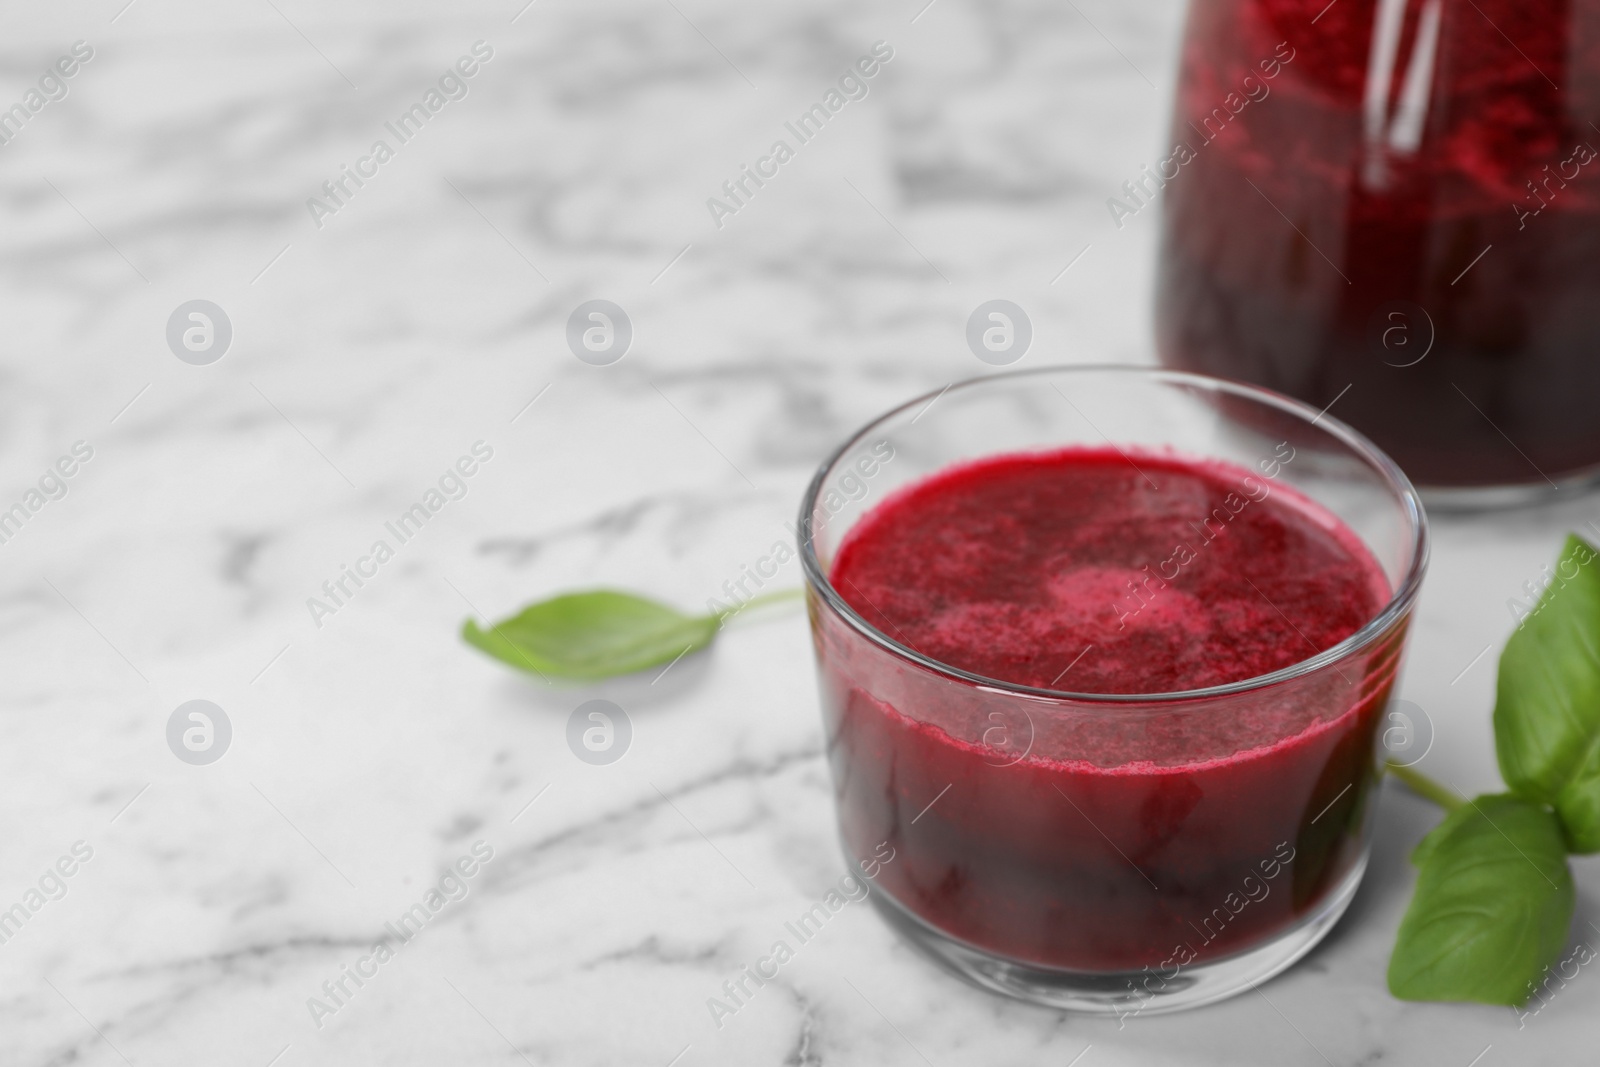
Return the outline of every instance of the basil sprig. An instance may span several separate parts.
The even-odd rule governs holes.
[[[802,591],[793,589],[753,597],[732,608],[704,615],[688,615],[662,603],[625,592],[600,590],[565,594],[526,606],[522,611],[484,629],[472,618],[465,621],[460,635],[469,644],[512,667],[550,679],[593,681],[668,663],[711,644],[725,623],[741,611],[770,602],[798,597]]]
[[[1416,891],[1401,925],[1388,969],[1389,991],[1401,999],[1522,1005],[1566,944],[1576,899],[1567,854],[1600,851],[1600,566],[1595,549],[1577,536],[1569,536],[1549,585],[1510,638],[1500,658],[1494,723],[1498,763],[1510,791],[1463,801],[1410,768],[1394,768],[1396,774],[1450,811],[1445,820],[1424,838],[1410,857],[1419,870]]]

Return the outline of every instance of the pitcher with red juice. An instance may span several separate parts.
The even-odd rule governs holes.
[[[1521,500],[1600,472],[1600,427],[1590,411],[1600,388],[1600,317],[1594,313],[1600,262],[1600,0],[1475,0],[1195,0],[1190,11],[1168,157],[1131,193],[1164,201],[1164,232],[1159,264],[1157,326],[1161,357],[1170,366],[1255,382],[1332,410],[1391,454],[1433,500],[1471,505]]]
[[[886,842],[895,858],[877,868],[873,898],[896,928],[937,959],[984,987],[1055,1007],[1124,1014],[1187,1007],[1232,995],[1295,961],[1329,930],[1352,897],[1365,865],[1380,764],[1377,742],[1427,553],[1423,514],[1408,480],[1389,459],[1349,427],[1285,397],[1196,375],[1134,368],[1077,367],[992,375],[910,403],[867,426],[821,469],[802,508],[802,547],[831,769],[844,848],[852,862],[870,862]]]

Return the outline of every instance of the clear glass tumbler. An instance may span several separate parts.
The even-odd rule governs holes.
[[[844,851],[875,876],[873,898],[893,926],[935,958],[982,987],[1057,1008],[1124,1015],[1190,1007],[1232,995],[1290,965],[1323,937],[1349,904],[1365,867],[1381,760],[1376,735],[1400,666],[1408,620],[1426,563],[1426,523],[1416,492],[1399,468],[1359,433],[1303,403],[1254,387],[1171,370],[1082,366],[993,374],[911,401],[864,426],[820,468],[801,505],[802,552],[826,737]],[[1381,610],[1347,640],[1288,669],[1213,688],[1158,694],[1087,694],[1026,687],[977,676],[923,656],[865,621],[829,583],[831,561],[848,531],[887,493],[951,465],[991,456],[1109,443],[1134,454],[1159,452],[1231,463],[1307,496],[1353,530],[1382,568],[1393,593]]]

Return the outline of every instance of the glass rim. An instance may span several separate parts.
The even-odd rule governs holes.
[[[1148,366],[1113,364],[1057,364],[976,376],[921,394],[868,421],[822,461],[802,497],[799,520],[801,564],[807,587],[820,594],[825,604],[864,637],[897,656],[931,672],[993,690],[1026,697],[1094,704],[1161,704],[1224,696],[1265,688],[1308,675],[1337,662],[1377,640],[1408,610],[1417,596],[1429,556],[1430,541],[1427,517],[1416,488],[1395,462],[1364,435],[1338,419],[1303,402],[1268,389],[1207,375]],[[1413,524],[1407,570],[1383,608],[1350,636],[1318,654],[1266,674],[1205,688],[1151,693],[1086,693],[1025,685],[985,676],[930,658],[876,628],[851,607],[832,585],[817,556],[812,519],[826,479],[839,462],[876,430],[898,416],[945,395],[1002,380],[1049,374],[1084,374],[1093,372],[1171,384],[1186,384],[1247,399],[1300,418],[1309,425],[1322,427],[1378,472]]]

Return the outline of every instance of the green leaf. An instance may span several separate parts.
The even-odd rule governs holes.
[[[1391,994],[1406,1000],[1469,1001],[1503,1005],[1521,1005],[1566,944],[1575,902],[1574,884],[1566,861],[1566,847],[1560,822],[1546,807],[1509,795],[1484,795],[1451,813],[1418,847],[1412,858],[1421,866],[1416,891],[1401,926],[1387,972]]]
[[[616,591],[598,590],[558,596],[535,604],[483,631],[471,618],[463,624],[462,637],[468,643],[511,666],[543,676],[579,680],[592,680],[628,673],[670,661],[712,642],[722,622],[717,615],[689,616],[658,602]]]
[[[1502,776],[1515,793],[1553,806],[1560,816],[1573,852],[1600,852],[1600,566],[1595,549],[1576,536],[1569,536],[1557,565],[1555,579],[1511,637],[1501,657],[1494,719],[1497,753]]]
[[[1429,858],[1442,842],[1446,838],[1463,822],[1482,817],[1472,803],[1463,803],[1455,809],[1415,846],[1410,857],[1411,862],[1420,869],[1426,865]]]

